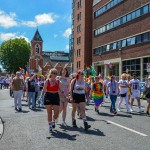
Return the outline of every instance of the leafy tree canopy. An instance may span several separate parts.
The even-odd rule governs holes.
[[[19,70],[19,67],[26,69],[27,65],[27,63],[29,60],[30,55],[31,51],[31,48],[30,43],[29,43],[23,38],[17,38],[15,39],[11,39],[2,43],[0,47],[0,60],[3,67],[4,68],[5,68],[7,72],[11,73],[15,72]]]

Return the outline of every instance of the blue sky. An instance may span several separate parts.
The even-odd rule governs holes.
[[[38,26],[38,29],[44,42],[43,45],[43,50],[46,51],[52,51],[59,50],[69,52],[69,36],[71,32],[71,0],[0,0],[0,44],[4,41],[13,38],[20,37],[24,37],[27,41],[31,41]]]

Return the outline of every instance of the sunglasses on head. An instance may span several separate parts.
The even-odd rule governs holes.
[[[57,75],[57,72],[52,72],[53,75]]]

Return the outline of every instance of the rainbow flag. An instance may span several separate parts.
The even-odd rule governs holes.
[[[106,80],[110,81],[111,80],[111,76],[108,75],[106,78]]]

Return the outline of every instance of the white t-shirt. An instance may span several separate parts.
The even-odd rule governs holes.
[[[79,83],[76,79],[76,84],[75,82],[73,93],[80,94],[85,94],[85,81],[83,79],[81,83]]]
[[[131,79],[129,83],[131,84],[131,89],[132,93],[134,91],[139,91],[140,89],[140,81],[137,79],[132,79],[132,81]]]
[[[120,87],[119,85],[120,93],[120,94],[124,94],[128,92],[128,87]],[[119,80],[118,84],[128,85],[128,84],[127,80],[121,80],[123,79]]]

